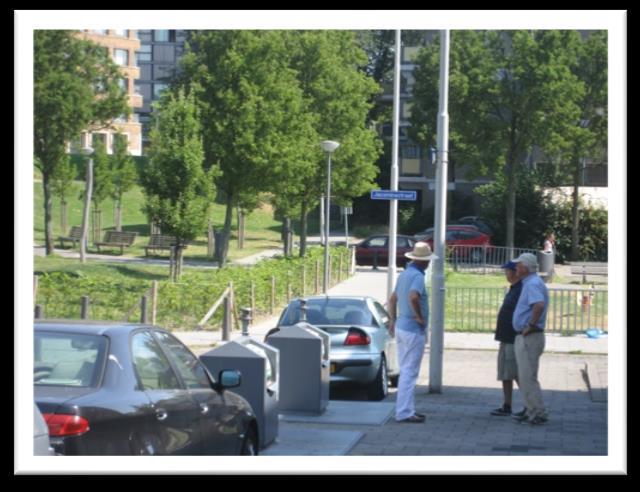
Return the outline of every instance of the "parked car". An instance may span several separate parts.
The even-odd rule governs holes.
[[[445,241],[446,246],[453,249],[452,253],[456,259],[468,259],[475,263],[479,262],[483,259],[484,247],[491,247],[491,237],[483,233],[475,226],[463,225],[448,225],[446,228]],[[414,239],[427,242],[433,250],[433,227],[415,235]]]
[[[356,263],[359,265],[369,265],[388,266],[388,235],[375,235],[367,238],[356,245]],[[415,241],[413,237],[402,235],[397,235],[396,246],[396,266],[405,267],[409,260],[403,255],[408,252],[412,252]]]
[[[34,402],[34,456],[50,456],[56,454],[50,444],[49,432],[48,427],[37,405]]]
[[[493,231],[488,224],[486,220],[481,217],[477,216],[465,216],[467,217],[462,217],[456,220],[454,224],[461,225],[472,225],[476,227],[483,233],[489,236],[493,236]]]
[[[390,335],[388,329],[389,315],[383,306],[372,297],[326,296],[307,297],[307,322],[325,331],[331,336],[330,355],[330,383],[355,383],[367,387],[369,399],[378,401],[385,398],[388,393],[388,387],[397,385],[399,370],[395,338]],[[290,302],[281,315],[276,328],[269,333],[266,337],[282,328],[294,325],[300,321],[300,303],[298,298]]]
[[[214,379],[194,354],[167,331],[152,326],[101,322],[49,321],[42,320],[35,323],[35,350],[34,385],[35,401],[47,422],[53,448],[60,455],[256,455],[259,448],[257,422],[250,405],[240,396],[228,390],[240,384],[241,376],[238,371],[223,371]]]

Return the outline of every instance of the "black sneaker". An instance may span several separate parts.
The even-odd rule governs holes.
[[[491,410],[491,415],[496,416],[508,416],[512,414],[511,407],[507,406],[508,405],[503,405],[503,406],[492,411]]]
[[[529,419],[525,412],[523,415],[513,415],[513,420],[520,423],[527,422]]]
[[[526,406],[524,409],[519,412],[513,414],[514,417],[522,417],[526,415],[526,410],[527,412]]]

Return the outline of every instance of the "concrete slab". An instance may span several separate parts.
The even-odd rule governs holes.
[[[280,415],[280,421],[302,423],[325,424],[362,425],[380,426],[384,425],[390,418],[393,414],[395,407],[395,403],[389,402],[336,401],[331,400],[323,414],[319,415],[300,413],[284,413]]]
[[[307,428],[303,426],[281,424],[276,441],[261,452],[261,456],[337,456],[346,455],[360,440],[364,434],[358,431]]]

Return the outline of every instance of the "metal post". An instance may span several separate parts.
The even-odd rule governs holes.
[[[392,155],[391,176],[390,189],[394,191],[398,190],[398,152],[399,130],[400,102],[400,77],[401,31],[396,29],[395,36],[395,61],[394,80],[393,125]],[[390,207],[388,254],[387,299],[391,297],[394,289],[397,269],[396,264],[397,234],[397,215],[398,203],[396,199],[389,200]]]
[[[324,195],[321,195],[320,200],[320,224],[319,229],[320,227],[320,241],[321,245],[325,245],[325,227],[324,223],[325,217],[324,208],[325,204],[324,199],[325,201]]]
[[[331,153],[328,151],[327,168],[327,188],[325,218],[325,239],[324,262],[323,291],[326,295],[329,287],[329,260],[330,216],[330,203],[331,181]]]
[[[145,295],[141,297],[141,305],[140,303],[141,309],[141,319],[140,323],[143,324],[147,324],[147,299],[148,301],[147,295]]]
[[[429,388],[429,393],[442,393],[442,377],[444,334],[445,281],[444,277],[445,245],[446,213],[447,182],[448,148],[448,83],[449,61],[449,30],[440,30],[441,47],[440,54],[440,77],[439,112],[437,126],[438,154],[438,163],[436,173],[436,195],[434,237],[435,256],[432,287],[432,327],[430,357]]]
[[[252,308],[241,308],[242,335],[243,336],[249,336],[249,325],[252,320]]]
[[[88,319],[89,299],[89,297],[85,295],[86,296],[82,296],[81,301],[81,319]]]
[[[156,325],[157,313],[158,288],[158,281],[154,280],[153,282],[152,280],[152,288],[151,292],[152,300],[152,310],[151,321],[152,325]]]
[[[35,307],[35,311],[34,316],[35,319],[42,319],[43,317],[43,306],[39,304],[38,303]]]

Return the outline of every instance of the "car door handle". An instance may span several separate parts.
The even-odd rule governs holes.
[[[157,409],[156,412],[156,416],[157,420],[161,422],[165,421],[168,417],[168,414],[166,410],[162,409]]]
[[[208,414],[210,409],[209,405],[203,403],[201,404],[200,405],[201,413],[202,415],[206,415]]]

